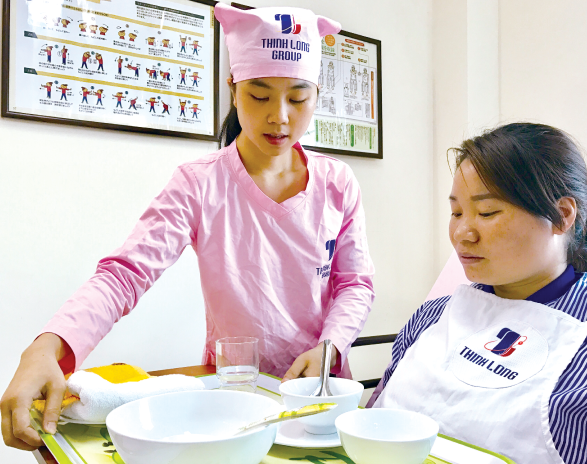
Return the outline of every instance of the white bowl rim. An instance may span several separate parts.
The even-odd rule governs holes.
[[[427,440],[433,437],[437,437],[440,431],[438,422],[426,415],[413,411],[388,408],[365,408],[363,409],[358,409],[341,414],[335,421],[335,426],[340,435],[341,432],[351,436],[372,442],[401,443],[409,443]],[[365,414],[365,412],[359,412],[362,411],[385,411],[383,410],[405,413],[419,416],[433,422],[436,426],[437,430],[435,434],[421,437],[422,438],[396,440],[390,439],[377,439],[366,436],[353,433],[343,429],[339,424],[344,420],[343,417],[347,415],[356,414]]]
[[[202,440],[189,440],[176,442],[163,439],[150,439],[117,431],[115,427],[112,427],[116,433],[124,437],[143,442],[183,446],[187,445],[226,442],[258,433],[271,428],[276,428],[278,424],[272,424],[266,427],[250,430],[246,432],[224,438],[220,436],[218,439]],[[251,394],[247,392],[232,391],[228,390],[224,391],[220,390],[196,390],[192,391],[171,392],[139,399],[124,404],[115,409],[108,414],[105,421],[107,428],[110,434],[111,425],[108,424],[110,415],[115,411],[128,405],[145,400],[156,397],[188,394],[196,392],[212,392],[224,394],[231,394],[238,393]],[[269,398],[260,395],[258,396],[274,402],[278,407],[282,405]]]
[[[353,384],[360,385],[360,390],[353,392],[340,395],[336,395],[325,397],[314,397],[317,398],[325,399],[328,398],[344,398],[356,395],[364,390],[364,386],[359,382],[351,379],[341,378],[336,378],[336,381],[352,382]],[[298,380],[302,379],[313,378],[319,378],[317,377],[306,377],[302,378],[293,379],[289,380],[280,384],[279,389],[280,394],[283,396],[284,394],[296,398],[313,398],[312,396],[306,395],[301,395],[293,393],[283,391],[282,387],[289,382]],[[321,402],[327,402],[326,400]]]

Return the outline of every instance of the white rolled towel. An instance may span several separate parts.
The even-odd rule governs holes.
[[[176,374],[154,377],[134,382],[115,384],[106,380],[94,373],[83,371],[78,371],[70,376],[67,382],[67,388],[73,395],[77,395],[80,399],[62,410],[62,415],[65,420],[70,419],[99,423],[104,423],[107,415],[116,408],[131,401],[151,396],[167,393],[185,391],[203,390],[205,387],[202,381],[194,377]]]

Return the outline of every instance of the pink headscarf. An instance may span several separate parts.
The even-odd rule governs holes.
[[[261,8],[249,10],[241,10],[218,2],[215,7],[215,15],[223,28],[230,58],[230,65],[233,82],[265,77],[285,77],[301,79],[317,84],[321,59],[321,37],[339,32],[342,27],[339,23],[305,9],[286,7]]]

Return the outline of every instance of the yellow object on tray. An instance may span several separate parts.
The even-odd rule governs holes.
[[[114,364],[86,369],[85,371],[93,373],[114,384],[119,384],[131,382],[136,382],[152,377],[141,368],[123,363],[114,363]],[[80,399],[68,391],[66,391],[61,407],[62,409],[74,403]],[[35,400],[33,403],[33,407],[43,414],[45,407],[45,400]],[[66,377],[67,380],[71,374],[68,374]]]
[[[135,382],[152,377],[139,367],[134,366],[122,363],[116,363],[111,365],[85,369],[85,371],[94,373],[106,380],[112,383],[117,384],[131,382]]]

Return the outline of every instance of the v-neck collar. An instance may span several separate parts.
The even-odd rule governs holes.
[[[268,197],[257,185],[246,170],[243,164],[238,151],[235,140],[227,149],[228,158],[232,171],[235,176],[238,183],[255,202],[276,219],[279,219],[294,210],[305,201],[312,189],[314,180],[313,165],[313,160],[307,155],[298,141],[293,147],[306,159],[306,166],[308,173],[308,181],[305,189],[294,196],[279,203]]]

